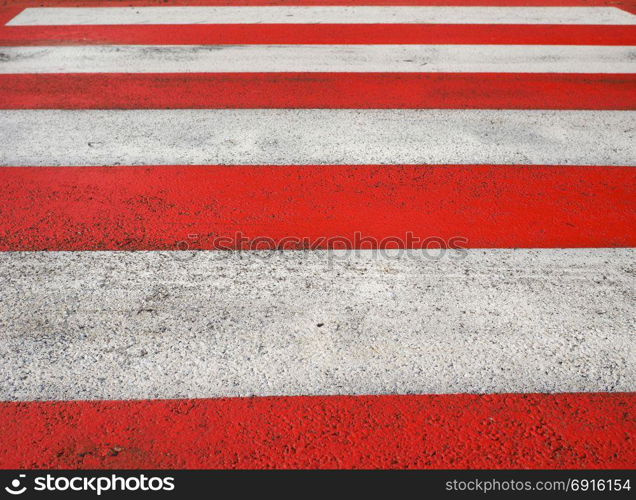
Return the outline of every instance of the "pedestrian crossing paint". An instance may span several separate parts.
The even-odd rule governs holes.
[[[27,8],[9,22],[9,26],[38,25],[89,25],[198,24],[312,24],[320,23],[335,24],[414,24],[425,23],[448,24],[554,24],[636,25],[636,17],[623,10],[612,7],[507,7],[399,6],[241,6],[179,7],[161,6],[163,7]]]
[[[633,464],[636,347],[634,341],[635,145],[635,10],[628,2],[512,0],[339,0],[242,0],[240,7],[220,0],[131,1],[125,6],[106,1],[62,0],[53,5],[29,0],[0,10],[0,400],[0,466],[7,468],[407,468],[625,468]]]
[[[276,252],[212,252],[185,254],[154,252],[0,252],[1,281],[12,284],[3,294],[1,400],[139,399],[257,396],[461,393],[635,391],[636,352],[633,348],[633,320],[628,313],[634,302],[634,249],[450,250],[440,259],[438,251]]]
[[[4,47],[0,70],[1,74],[42,73],[174,73],[208,72],[219,73],[252,72],[344,72],[451,73],[455,72],[468,73],[597,73],[630,74],[636,70],[636,49],[630,46],[468,45],[250,45],[160,46],[130,45],[126,46],[91,45],[87,46],[19,47]]]

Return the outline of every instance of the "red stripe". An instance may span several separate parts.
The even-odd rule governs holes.
[[[632,443],[636,430],[636,397],[634,393],[618,394],[375,396],[353,397],[296,397],[166,401],[0,403],[0,426],[4,435],[0,447],[0,468],[384,468],[465,468],[488,469],[523,468],[632,468],[636,462],[636,448]]]
[[[392,246],[420,248],[431,244],[430,238],[438,238],[447,244],[459,236],[469,241],[456,246],[475,247],[636,247],[636,167],[539,166],[171,166],[117,167],[10,167],[0,168],[0,250],[146,250],[188,248],[250,248],[247,242],[236,244],[237,231],[251,241],[264,236],[290,250],[309,243],[319,248],[344,246],[320,238],[345,238],[353,246],[367,248],[390,236],[402,240]],[[376,243],[360,242],[356,234],[375,239]],[[286,237],[307,238],[302,242],[287,242]]]
[[[196,73],[191,74],[41,74],[0,75],[0,109],[111,109],[238,108],[461,108],[518,109],[618,109],[636,110],[636,75],[562,74],[503,74],[435,73],[431,74],[369,73],[232,73],[224,74]]]
[[[4,29],[3,25],[8,22],[20,13],[24,9],[21,7],[14,7],[4,8],[0,7],[0,34]]]
[[[264,24],[260,25],[116,25],[94,26],[13,26],[0,28],[0,44],[4,46],[90,44],[154,44],[159,45],[204,44],[518,44],[583,45],[636,45],[636,28],[629,26],[556,25],[509,25],[389,24],[341,25],[327,24],[313,25]]]

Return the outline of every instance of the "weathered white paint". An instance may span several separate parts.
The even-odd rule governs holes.
[[[631,25],[636,24],[636,16],[614,7],[563,7],[429,6],[187,6],[177,7],[113,7],[27,8],[7,24],[13,26],[36,25],[117,25],[166,24],[273,24],[366,24],[425,23],[448,24],[520,24]]]
[[[347,257],[329,252],[202,252],[187,256],[160,252],[68,252],[0,253],[0,280],[3,284],[0,317],[0,400],[175,398],[258,395],[622,391],[636,391],[636,330],[634,320],[636,251],[632,249],[468,250],[464,259],[456,250],[435,261],[414,250],[397,257],[362,251]]]
[[[230,109],[195,110],[0,110],[0,166],[45,166],[189,164],[524,164],[636,165],[636,112],[626,111],[478,110],[398,110]]]
[[[629,46],[513,45],[461,45],[162,45],[104,45],[3,47],[0,74],[36,73],[141,73],[238,72],[386,72],[423,73],[446,72],[551,73],[636,73],[636,48]]]

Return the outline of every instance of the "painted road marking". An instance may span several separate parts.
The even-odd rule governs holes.
[[[0,400],[0,426],[7,438],[0,447],[1,468],[330,467],[626,468],[635,463],[636,351],[634,347],[634,254],[636,245],[634,103],[636,20],[632,6],[590,8],[587,0],[568,0],[588,7],[181,7],[143,8],[0,9],[0,109],[0,198]],[[274,245],[301,236],[323,251],[173,252],[173,248],[219,249],[219,235],[230,245],[239,231],[247,248],[259,237]],[[328,252],[330,237],[356,245],[356,235],[374,243],[417,247],[429,242],[468,247],[434,259],[441,251]],[[478,392],[486,395],[354,396],[360,394],[443,393]],[[195,399],[213,396],[272,396],[281,398]],[[521,394],[573,391],[577,394]],[[241,0],[252,5],[272,0]]]
[[[631,445],[636,428],[632,415],[636,412],[636,394],[520,394],[479,395],[249,398],[215,400],[27,403],[0,403],[0,426],[3,430],[3,445],[0,449],[0,463],[12,469],[40,466],[64,469],[128,468],[133,469],[182,468],[363,468],[439,468],[518,469],[603,468],[630,469],[636,461],[636,449]],[[29,446],[23,445],[27,435]]]
[[[224,25],[148,25],[20,26],[0,27],[0,45],[7,46],[112,44],[184,45],[297,44],[496,44],[595,45],[636,45],[636,31],[632,26],[610,25],[496,25],[426,24],[310,24],[296,25],[228,24]]]
[[[636,249],[473,250],[452,251],[436,261],[417,251],[395,251],[386,255],[369,252],[201,252],[182,260],[172,252],[0,252],[0,280],[3,286],[3,320],[0,324],[0,400],[120,399],[289,395],[636,391],[636,351],[633,347],[634,268]]]
[[[0,127],[2,142],[0,164],[7,166],[47,166],[191,164],[269,165],[292,164],[482,164],[593,165],[635,165],[636,154],[634,111],[476,110],[319,110],[287,109],[179,110],[0,110]]]
[[[0,109],[165,109],[188,108],[269,108],[386,109],[409,108],[462,109],[589,109],[636,110],[636,75],[582,74],[419,73],[234,73],[94,74],[20,74],[0,75]]]
[[[0,251],[86,250],[252,249],[260,237],[268,237],[271,247],[290,249],[342,247],[344,238],[350,247],[367,248],[371,246],[417,248],[440,245],[479,248],[523,247],[636,247],[636,168],[600,166],[459,166],[374,165],[356,166],[192,166],[175,165],[143,167],[16,167],[0,169]]]
[[[520,7],[372,6],[223,6],[188,7],[117,7],[27,8],[9,22],[9,26],[40,25],[87,25],[200,24],[311,24],[319,23],[338,24],[373,24],[412,23],[465,24],[554,24],[636,25],[636,16],[615,7]]]
[[[61,46],[3,47],[0,74],[29,73],[145,73],[223,72],[406,72],[427,73],[436,72],[557,73],[634,73],[636,69],[636,48],[627,46],[507,45],[237,45],[160,46],[144,45],[90,45],[86,46]]]

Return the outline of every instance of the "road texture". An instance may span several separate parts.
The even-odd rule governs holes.
[[[636,465],[636,267],[636,10],[632,2],[540,1],[335,0],[319,6],[311,0],[246,0],[240,7],[213,0],[99,2],[11,0],[0,11],[0,466],[58,468],[622,468]]]

